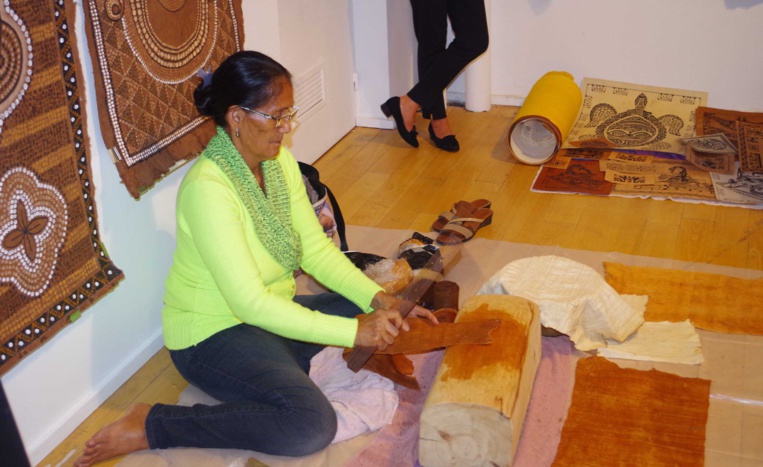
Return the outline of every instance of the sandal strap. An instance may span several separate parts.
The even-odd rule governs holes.
[[[457,218],[451,219],[449,223],[458,223],[473,222],[477,222],[481,223],[485,221],[485,219],[481,218],[470,217],[468,218]]]
[[[475,232],[458,224],[451,223],[447,225],[441,231],[441,233],[454,233],[461,234],[465,240],[471,238]]]
[[[456,217],[456,213],[452,211],[444,211],[438,215],[443,218],[448,222],[449,222],[454,218]]]

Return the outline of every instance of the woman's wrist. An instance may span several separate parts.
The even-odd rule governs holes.
[[[389,309],[394,307],[397,302],[396,298],[382,290],[376,293],[371,302],[371,306],[374,310],[379,309]]]

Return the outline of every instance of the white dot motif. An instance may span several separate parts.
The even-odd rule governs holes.
[[[35,173],[24,167],[13,167],[0,177],[0,284],[10,283],[26,296],[38,297],[49,285],[58,261],[58,252],[62,246],[66,232],[68,216],[65,200],[56,188],[40,181]]]
[[[23,21],[14,10],[10,8],[10,3],[5,0],[3,10],[0,14],[3,18],[3,49],[10,54],[19,58],[18,66],[14,66],[12,61],[8,60],[3,69],[4,74],[9,73],[9,79],[3,79],[3,84],[9,87],[1,91],[4,97],[0,104],[0,135],[3,130],[3,123],[17,107],[26,94],[32,73],[32,42],[27,28]],[[26,42],[26,47],[18,47]]]

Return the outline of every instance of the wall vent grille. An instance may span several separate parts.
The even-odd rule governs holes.
[[[323,64],[322,63],[299,76],[293,79],[294,91],[295,105],[301,107],[296,120],[303,122],[308,119],[325,105],[325,77]]]

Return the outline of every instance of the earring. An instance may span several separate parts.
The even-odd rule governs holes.
[[[236,128],[235,136],[237,137],[241,137],[240,136],[239,128]]]

